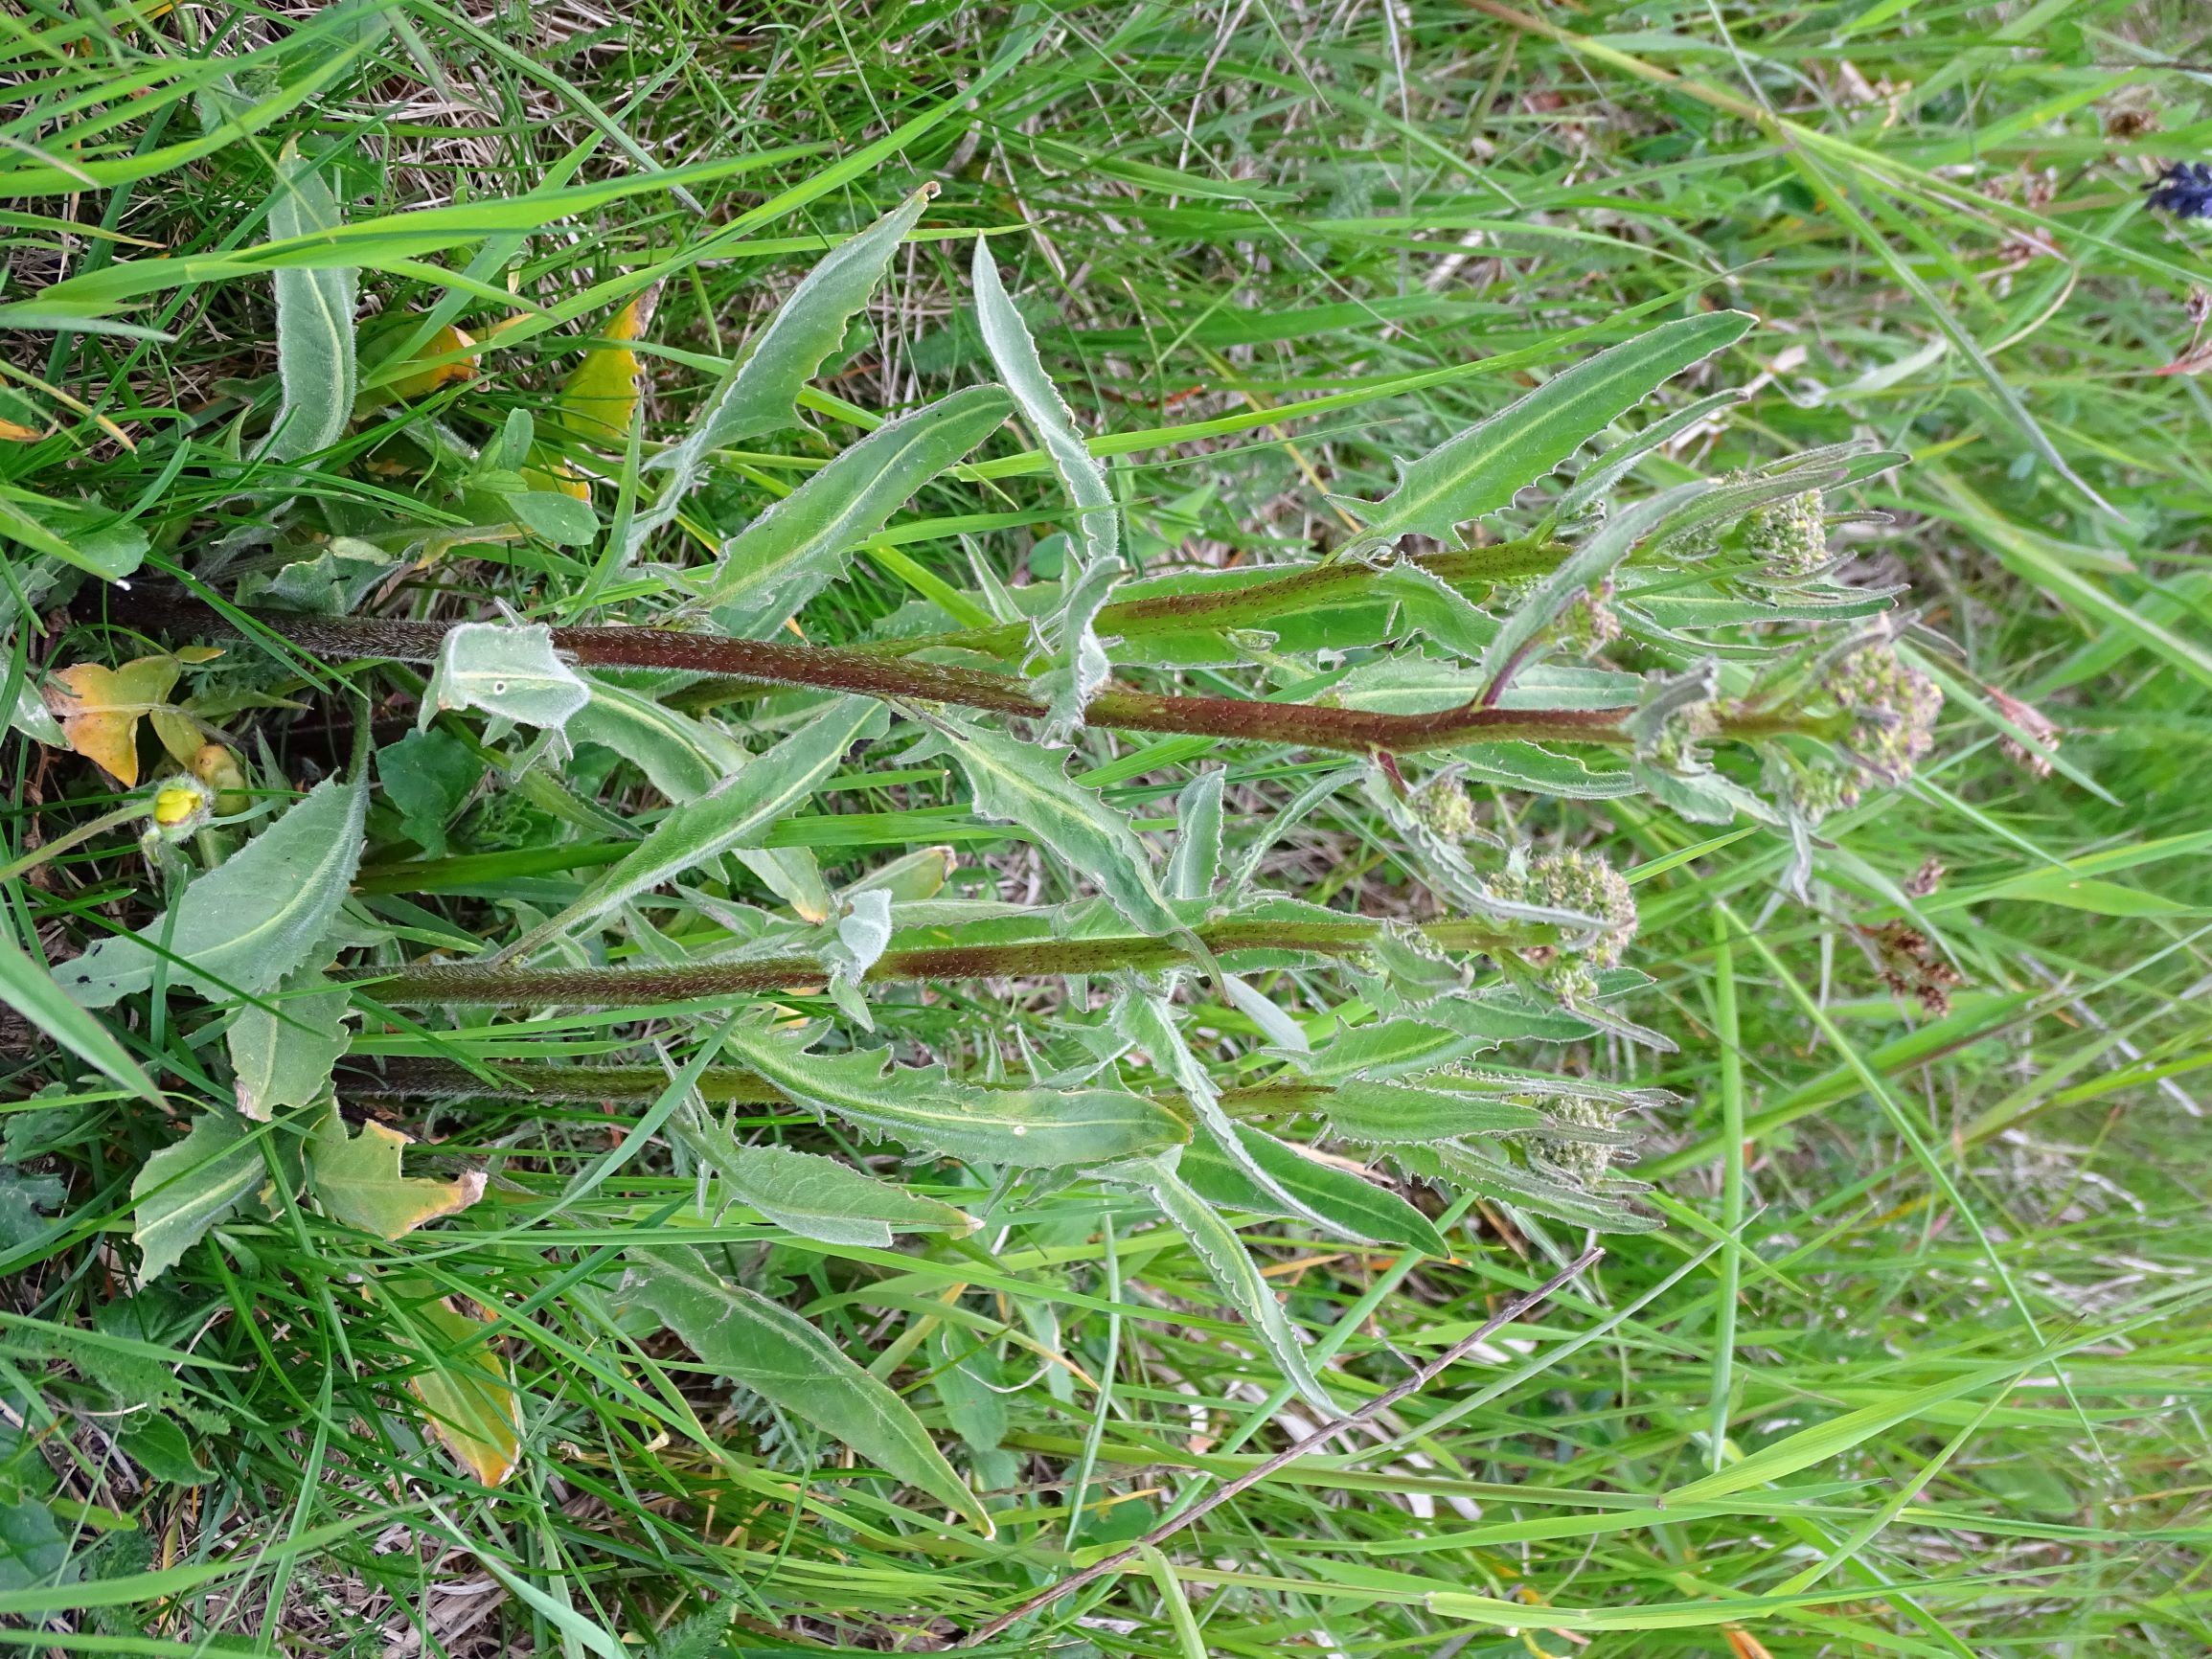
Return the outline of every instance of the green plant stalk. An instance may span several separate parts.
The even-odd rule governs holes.
[[[1322,705],[1215,696],[1169,695],[1109,687],[1086,705],[1085,723],[1106,729],[1271,743],[1357,755],[1421,753],[1474,742],[1525,741],[1630,748],[1630,707],[1525,710],[1469,704],[1420,714],[1389,714]],[[951,704],[1010,716],[1042,717],[1048,709],[1021,681],[1005,674],[964,667],[906,662],[845,648],[729,638],[648,627],[554,627],[552,645],[581,666],[695,672],[753,686],[820,690],[919,702]],[[382,619],[342,619],[288,613],[240,613],[309,653],[331,657],[432,662],[452,624]],[[239,626],[197,602],[156,599],[130,604],[135,618],[183,631],[234,634]],[[1825,733],[1825,726],[1790,714],[1746,716],[1743,737],[1759,738],[1795,731]],[[1720,736],[1738,736],[1730,716],[1722,716]]]
[[[825,966],[812,956],[787,956],[717,964],[532,968],[470,962],[412,965],[353,982],[382,1002],[404,1005],[519,1006],[546,1003],[604,1007],[772,992],[822,982]],[[869,984],[992,978],[1016,979],[1156,969],[1201,964],[1187,941],[1140,935],[986,944],[927,946],[886,951],[862,977]],[[1371,946],[1387,923],[1349,918],[1341,923],[1234,920],[1197,927],[1192,936],[1213,955],[1253,951],[1296,952],[1324,957],[1355,956]],[[1547,924],[1510,930],[1470,920],[1428,923],[1420,931],[1439,948],[1474,951],[1558,945],[1562,930]]]

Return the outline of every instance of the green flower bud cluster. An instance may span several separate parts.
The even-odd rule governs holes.
[[[1712,702],[1698,702],[1676,711],[1666,718],[1649,758],[1661,769],[1678,775],[1699,773],[1708,767],[1703,746],[1719,735],[1719,719]]]
[[[1860,778],[1857,773],[1826,767],[1792,767],[1788,785],[1789,802],[1807,822],[1816,824],[1833,812],[1856,806],[1861,797]]]
[[[1608,1178],[1617,1144],[1628,1138],[1614,1131],[1616,1114],[1606,1102],[1580,1097],[1558,1103],[1549,1115],[1565,1132],[1538,1135],[1531,1148],[1533,1160],[1540,1169],[1585,1190],[1594,1190]],[[1593,1131],[1586,1135],[1572,1133],[1574,1127]]]
[[[1751,511],[1743,521],[1745,548],[1762,561],[1767,574],[1781,580],[1802,579],[1828,561],[1829,556],[1820,492],[1806,491]]]
[[[1608,580],[1579,593],[1562,611],[1554,625],[1554,637],[1563,649],[1584,658],[1593,657],[1621,636],[1623,626],[1608,602],[1613,588]]]
[[[1859,768],[1861,782],[1903,783],[1932,745],[1933,727],[1943,706],[1943,692],[1930,677],[1905,665],[1887,643],[1865,646],[1843,658],[1830,672],[1822,687],[1854,721],[1843,744]]]
[[[1518,901],[1572,911],[1596,918],[1601,923],[1597,938],[1582,954],[1581,963],[1597,967],[1616,967],[1638,928],[1637,909],[1630,884],[1602,856],[1572,850],[1532,857],[1516,874],[1511,871],[1494,885],[1502,896]]]
[[[1431,833],[1446,841],[1459,841],[1472,833],[1477,827],[1472,802],[1463,783],[1457,777],[1442,776],[1430,781],[1412,795],[1408,804],[1416,820]]]

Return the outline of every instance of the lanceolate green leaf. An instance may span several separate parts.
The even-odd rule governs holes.
[[[1145,1192],[1187,1242],[1217,1287],[1246,1322],[1298,1395],[1334,1420],[1340,1411],[1311,1370],[1300,1339],[1274,1293],[1236,1234],[1177,1173],[1173,1157],[1154,1157],[1126,1162],[1095,1172],[1098,1178]]]
[[[793,423],[799,394],[842,342],[851,319],[869,301],[898,248],[939,190],[930,182],[909,195],[903,203],[825,256],[779,307],[697,426],[697,440],[702,453]],[[655,465],[682,469],[665,454]]]
[[[1673,321],[1562,372],[1530,394],[1404,466],[1399,489],[1380,503],[1346,501],[1340,504],[1361,520],[1367,535],[1385,542],[1415,533],[1450,542],[1459,524],[1505,507],[1516,491],[1543,476],[1667,379],[1740,338],[1755,322],[1747,312],[1724,311]]]
[[[1412,1249],[1439,1258],[1450,1256],[1450,1249],[1431,1222],[1403,1198],[1350,1170],[1319,1160],[1248,1125],[1238,1125],[1236,1134],[1246,1155],[1266,1170],[1276,1187],[1294,1195],[1306,1215],[1320,1217],[1327,1228],[1343,1237]],[[1250,1181],[1239,1164],[1208,1146],[1197,1142],[1183,1150],[1178,1170],[1189,1185],[1210,1203],[1266,1214],[1285,1214],[1270,1193]]]
[[[1226,768],[1217,767],[1203,772],[1187,784],[1176,798],[1177,833],[1168,871],[1168,894],[1174,900],[1202,900],[1210,898],[1220,870],[1222,847],[1222,793],[1227,774]]]
[[[161,962],[156,945],[171,952],[167,982],[213,997],[262,993],[301,964],[325,935],[359,864],[367,790],[362,781],[345,784],[328,780],[217,868],[193,880],[171,915],[158,918],[133,936],[105,940],[56,970],[55,980],[81,1007],[99,1009],[149,986]]]
[[[869,697],[847,696],[834,699],[810,720],[708,793],[673,807],[645,838],[579,900],[519,940],[509,954],[520,954],[550,939],[604,918],[637,896],[736,848],[756,847],[769,827],[797,808],[836,767],[849,748],[885,721],[881,704]]]
[[[1019,824],[1082,878],[1095,882],[1120,913],[1148,934],[1180,934],[1186,931],[1166,901],[1153,872],[1151,857],[1123,814],[1106,805],[1096,792],[1066,778],[1061,755],[1018,741],[1005,733],[942,716],[945,729],[916,753],[951,755],[970,784],[976,813],[1007,823]]]
[[[1116,1089],[987,1089],[950,1079],[941,1066],[887,1069],[881,1050],[830,1056],[807,1052],[818,1032],[776,1032],[752,1023],[734,1028],[723,1040],[735,1057],[800,1103],[914,1148],[979,1164],[1035,1168],[1079,1167],[1123,1159],[1181,1143],[1188,1138],[1188,1126],[1156,1102]]]
[[[1119,562],[1119,523],[1105,470],[1088,450],[1067,404],[1047,375],[1028,328],[1004,288],[986,239],[978,238],[972,266],[981,335],[1000,377],[1040,443],[1078,514],[1075,538],[1083,547],[1084,564]]]
[[[1368,1080],[1340,1082],[1324,1104],[1334,1132],[1342,1139],[1368,1146],[1422,1143],[1473,1135],[1490,1136],[1532,1131],[1541,1125],[1544,1116],[1531,1105],[1494,1095],[1463,1093],[1441,1088]]]
[[[652,172],[636,172],[573,188],[540,188],[510,198],[476,200],[358,220],[238,249],[123,261],[63,280],[19,306],[0,307],[9,327],[79,326],[153,294],[175,288],[266,277],[280,268],[404,270],[411,276],[429,276],[437,270],[422,257],[480,241],[490,247],[544,231],[554,220],[582,216],[632,196],[707,183],[792,159],[800,151],[780,148]],[[495,260],[468,267],[487,290],[504,261]],[[412,351],[450,318],[440,318],[405,350]],[[596,296],[577,306],[578,315],[604,305]],[[84,188],[80,179],[64,187],[72,193]],[[95,170],[118,165],[95,162]],[[44,315],[36,324],[24,314]]]
[[[49,969],[0,936],[0,998],[48,1036],[122,1086],[157,1104],[162,1097],[150,1079],[107,1030],[91,1017],[63,992]]]
[[[861,1172],[829,1157],[779,1148],[740,1146],[720,1124],[689,1122],[680,1111],[669,1124],[667,1133],[719,1177],[719,1197],[756,1210],[769,1220],[800,1236],[833,1244],[887,1248],[898,1232],[969,1232],[977,1223],[958,1209]]]
[[[706,1365],[828,1433],[902,1482],[921,1489],[988,1532],[992,1525],[984,1510],[942,1455],[909,1406],[807,1322],[774,1302],[721,1279],[696,1249],[681,1247],[628,1251],[622,1291],[659,1315]]]
[[[351,267],[317,269],[281,268],[275,274],[278,360],[283,400],[262,453],[272,460],[290,461],[328,448],[343,434],[355,398],[354,274]],[[312,164],[288,148],[277,163],[277,187],[267,215],[272,233],[281,239],[333,230],[342,219],[338,205]]]
[[[874,292],[896,250],[938,190],[933,182],[824,258],[775,312],[744,357],[681,441],[647,462],[648,469],[668,474],[654,502],[632,518],[623,557],[627,561],[675,516],[684,498],[704,479],[713,451],[794,422],[798,396],[843,339],[850,321]]]
[[[1919,1389],[1899,1391],[1874,1403],[1792,1433],[1717,1472],[1676,1489],[1667,1494],[1670,1502],[1696,1504],[1748,1490],[1841,1455],[1895,1424],[1914,1419],[1952,1399],[2009,1382],[2039,1361],[2011,1360],[1988,1364]]]
[[[1049,705],[1046,741],[1057,741],[1081,725],[1084,704],[1109,674],[1110,664],[1095,634],[1094,623],[1121,571],[1119,520],[1105,470],[1089,451],[1069,409],[1046,372],[1025,323],[1005,290],[985,239],[978,237],[972,268],[981,335],[996,370],[1042,446],[1075,511],[1074,538],[1083,551],[1067,580],[1054,648],[1058,662],[1038,685]]]
[[[881,528],[892,513],[925,483],[961,460],[1006,420],[1013,404],[1002,387],[969,387],[884,424],[845,450],[793,492],[726,541],[699,598],[727,633],[761,638],[778,627],[843,571],[852,551]]]

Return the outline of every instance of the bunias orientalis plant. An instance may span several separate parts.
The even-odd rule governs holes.
[[[1138,1195],[1179,1234],[1288,1385],[1324,1415],[1339,1406],[1229,1216],[1272,1216],[1325,1236],[1448,1255],[1449,1243],[1384,1170],[1497,1206],[1526,1228],[1653,1226],[1620,1163],[1658,1093],[1480,1058],[1509,1043],[1664,1042],[1637,1022],[1631,880],[1570,838],[1520,839],[1521,805],[1635,798],[1696,825],[1766,824],[1793,837],[1800,875],[1821,817],[1909,774],[1941,703],[1885,594],[1837,584],[1825,496],[1897,459],[1833,449],[1650,492],[1631,482],[1663,445],[1725,414],[1727,393],[1624,427],[1659,387],[1743,337],[1744,314],[1694,313],[1596,353],[1402,466],[1394,489],[1335,501],[1357,531],[1318,562],[1140,572],[1123,545],[1126,498],[1077,427],[984,245],[972,268],[976,322],[998,378],[880,420],[770,506],[685,534],[734,446],[784,428],[926,206],[926,192],[835,249],[772,317],[674,443],[642,441],[627,312],[572,380],[558,439],[517,410],[499,421],[388,417],[482,537],[591,547],[580,588],[538,595],[539,621],[455,614],[400,579],[425,534],[405,516],[336,530],[305,496],[274,511],[272,552],[237,573],[217,557],[195,592],[116,595],[117,614],[180,648],[151,668],[198,751],[224,745],[220,708],[297,665],[413,698],[419,731],[377,746],[250,837],[238,826],[154,921],[63,963],[55,977],[88,1011],[165,989],[196,996],[235,1099],[149,1159],[135,1190],[142,1273],[158,1275],[230,1216],[308,1197],[331,1218],[388,1239],[479,1201],[482,1180],[404,1177],[398,1130],[347,1125],[335,1102],[505,1095],[639,1103],[639,1128],[562,1191],[585,1193],[657,1141],[700,1182],[702,1216],[754,1215],[776,1235],[860,1248],[965,1233],[1083,1182]],[[701,1360],[979,1525],[985,1512],[907,1404],[718,1254],[608,1237],[622,1306],[673,1329]],[[787,627],[933,479],[1052,479],[1069,549],[1059,582],[928,591],[856,644],[814,646]],[[818,805],[875,777],[950,781],[945,820],[999,825],[1038,851],[1060,892],[1031,903],[959,889],[935,845],[833,883],[810,849]],[[558,903],[497,902],[473,953],[349,902],[354,888],[400,896],[437,870],[462,804],[489,790],[479,814],[535,812],[547,852],[580,830],[606,852]],[[1271,850],[1341,797],[1387,823],[1436,920],[1365,917],[1279,888]],[[721,1103],[837,1125],[915,1160],[966,1166],[978,1200],[964,1210],[830,1156],[739,1132]],[[488,1480],[505,1475],[527,1416],[490,1350],[423,1404],[450,1445]],[[1099,782],[1181,774],[1163,859]],[[600,1009],[606,1058],[527,1057],[536,1012]],[[422,1276],[385,1275],[381,1294],[429,1324],[468,1319]],[[619,761],[662,805],[631,824],[594,799]],[[49,688],[57,739],[104,715],[70,681]],[[443,1056],[463,1022],[504,1034],[498,1060]],[[617,483],[610,525],[576,493],[594,471]],[[675,1036],[695,1055],[673,1072],[652,1059]],[[229,654],[193,663],[180,648],[222,638]],[[1522,498],[1586,455],[1545,504]]]

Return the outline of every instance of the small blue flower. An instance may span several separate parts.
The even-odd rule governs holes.
[[[2212,216],[2212,165],[2197,162],[2174,164],[2165,169],[2157,180],[2146,187],[2149,192],[2148,206],[2184,218]]]

